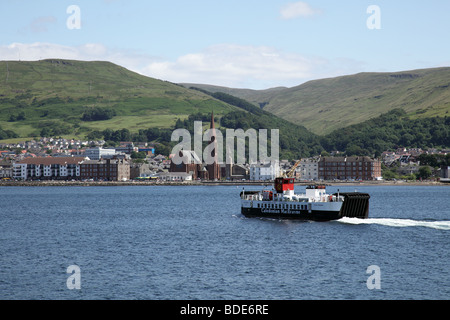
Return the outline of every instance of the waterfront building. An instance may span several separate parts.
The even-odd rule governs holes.
[[[83,180],[108,181],[125,181],[130,179],[130,164],[128,161],[121,159],[108,159],[104,160],[92,160],[84,161],[80,166],[80,178]]]
[[[298,174],[298,178],[302,180],[318,180],[319,178],[319,159],[317,158],[307,158],[305,159],[301,159],[300,163],[296,170]]]
[[[273,180],[280,175],[280,171],[279,162],[277,161],[272,161],[267,163],[261,164],[254,164],[250,165],[250,180],[257,181]]]
[[[12,178],[12,170],[13,172],[12,164],[10,163],[1,163],[0,161],[0,179],[8,178]]]
[[[14,179],[23,180],[60,180],[79,179],[80,175],[80,164],[86,159],[83,157],[37,157],[35,158],[28,158],[13,164],[13,170],[12,175]]]
[[[154,176],[155,177],[162,181],[174,181],[179,182],[188,181],[192,181],[193,179],[192,174],[187,173],[183,172],[162,172],[164,173],[159,173]]]
[[[319,162],[319,179],[328,180],[378,180],[381,176],[381,164],[380,160],[367,157],[322,157]]]

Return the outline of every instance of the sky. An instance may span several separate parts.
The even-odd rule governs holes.
[[[239,88],[264,89],[281,86],[292,87],[312,80],[366,72],[390,72],[450,66],[450,0],[368,0],[307,0],[303,1],[263,0],[141,0],[0,0],[0,60],[37,60],[54,58],[112,62],[144,75],[177,83],[202,83]]]

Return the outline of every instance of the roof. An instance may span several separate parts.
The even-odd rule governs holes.
[[[38,157],[34,158],[28,158],[15,163],[20,164],[24,164],[45,165],[50,165],[57,164],[62,165],[75,164],[79,164],[85,160],[85,158],[83,157]]]
[[[108,162],[112,164],[124,163],[128,163],[128,162],[117,159],[110,159],[106,160],[89,160],[83,161],[82,165],[83,164],[107,164]]]
[[[365,156],[361,156],[357,157],[321,157],[322,161],[329,162],[354,162],[358,161],[373,162],[374,160],[369,157]]]

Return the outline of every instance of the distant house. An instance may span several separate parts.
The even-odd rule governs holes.
[[[144,163],[131,163],[130,166],[130,179],[140,178],[145,177],[149,177],[153,175],[155,171],[152,165]]]
[[[151,147],[139,147],[138,150],[138,152],[143,152],[148,156],[153,156],[155,152],[155,148]]]

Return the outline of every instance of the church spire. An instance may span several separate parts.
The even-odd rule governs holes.
[[[210,180],[220,180],[221,177],[220,166],[218,163],[218,159],[217,154],[218,150],[218,145],[217,141],[215,125],[214,120],[214,115],[212,110],[211,117],[210,130],[212,131],[211,133],[210,144],[213,144],[214,147],[212,152],[211,155],[215,161],[211,164],[206,165],[208,173],[209,179]]]
[[[212,110],[211,117],[210,129],[215,129],[214,119],[214,115]]]

